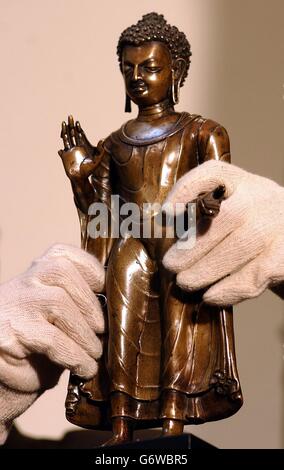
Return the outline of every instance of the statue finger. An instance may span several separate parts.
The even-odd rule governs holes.
[[[64,150],[68,150],[72,147],[71,146],[69,139],[68,133],[67,126],[64,120],[62,123],[62,125],[61,138],[63,139],[64,149]]]
[[[83,134],[83,129],[82,129],[79,121],[76,121],[76,127],[81,134]]]
[[[73,127],[74,129],[74,119],[72,115],[69,115],[68,118],[68,124],[70,131]]]
[[[66,131],[66,125],[65,121],[63,121],[61,127],[61,131],[60,136],[63,140],[63,136]]]
[[[79,122],[80,121],[76,121],[75,129],[75,133],[77,140],[77,145],[82,146],[84,142],[84,137],[85,137],[82,129]]]
[[[72,146],[76,146],[77,144],[76,140],[75,131],[74,127],[70,129],[69,128],[69,133]]]
[[[76,121],[74,129],[75,135],[76,145],[78,146],[82,146],[82,136],[78,128],[78,121]]]
[[[63,136],[64,149],[66,150],[70,150],[71,148],[71,147],[68,136],[69,135],[65,134]]]
[[[69,139],[72,147],[75,146],[76,146],[75,129],[74,123],[74,119],[72,115],[69,115],[68,118],[68,129]]]

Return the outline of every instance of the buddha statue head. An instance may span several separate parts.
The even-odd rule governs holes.
[[[117,52],[119,60],[120,68],[124,78],[126,91],[126,103],[125,112],[131,112],[131,100],[141,108],[148,107],[165,102],[171,105],[177,104],[179,100],[179,91],[184,82],[189,70],[191,51],[190,45],[184,33],[179,31],[176,27],[168,24],[162,15],[155,13],[150,13],[145,15],[136,24],[129,27],[123,31],[118,41]]]

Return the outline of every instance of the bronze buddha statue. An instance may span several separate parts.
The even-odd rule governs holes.
[[[237,372],[234,345],[232,309],[213,307],[202,303],[202,293],[183,292],[175,283],[175,276],[163,267],[162,258],[176,238],[147,238],[121,237],[91,238],[88,225],[93,216],[87,210],[96,200],[105,203],[111,212],[110,196],[118,195],[121,202],[134,202],[140,207],[145,203],[162,203],[177,180],[191,169],[209,159],[230,160],[230,145],[226,130],[216,122],[187,112],[175,112],[174,105],[179,101],[179,91],[188,73],[191,53],[190,46],[184,34],[166,22],[162,15],[151,12],[121,34],[117,49],[120,68],[124,78],[126,93],[126,112],[130,109],[131,101],[139,107],[138,116],[123,125],[95,147],[90,144],[78,121],[75,125],[72,117],[62,124],[63,150],[59,152],[71,183],[80,218],[83,248],[97,257],[106,266],[105,308],[107,331],[102,337],[104,353],[98,364],[98,373],[92,380],[85,382],[71,375],[66,403],[67,419],[73,423],[87,428],[113,430],[112,444],[132,439],[133,427],[146,427],[161,426],[164,434],[182,434],[184,425],[222,419],[234,414],[242,405],[242,395]]]

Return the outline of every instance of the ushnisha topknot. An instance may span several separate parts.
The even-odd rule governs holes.
[[[155,41],[159,41],[165,43],[169,49],[173,60],[180,58],[184,59],[186,64],[186,69],[181,84],[182,87],[187,76],[190,64],[190,58],[192,54],[190,45],[184,33],[178,30],[178,28],[167,23],[163,15],[153,12],[144,15],[136,24],[125,29],[121,34],[118,42],[117,51],[119,61],[120,69],[122,69],[122,52],[125,45],[140,46],[146,42]]]

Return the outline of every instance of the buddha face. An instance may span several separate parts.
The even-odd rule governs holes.
[[[140,107],[145,107],[157,104],[169,98],[172,84],[172,60],[170,51],[164,43],[156,41],[151,42],[147,42],[140,46],[124,46],[122,54],[122,70],[126,87],[126,91],[132,101]]]

